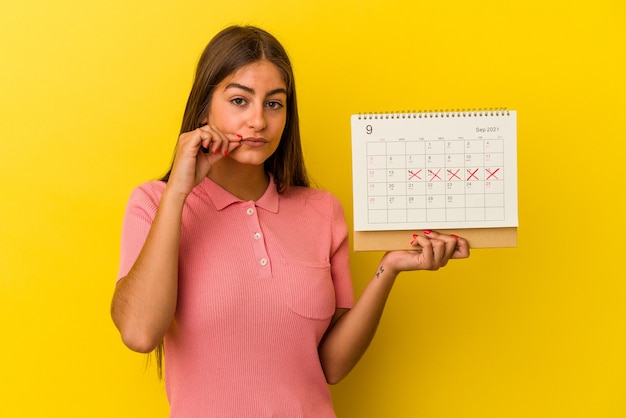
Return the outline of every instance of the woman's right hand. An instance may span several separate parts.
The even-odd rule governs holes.
[[[205,125],[192,131],[181,134],[179,138],[172,168],[168,182],[167,188],[178,193],[186,198],[191,191],[209,172],[213,164],[240,146],[241,136],[236,134],[225,134],[213,126]]]

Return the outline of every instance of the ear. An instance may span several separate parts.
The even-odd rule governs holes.
[[[201,120],[201,126],[203,126],[208,125],[209,115],[209,111],[208,108],[204,115],[202,119]]]

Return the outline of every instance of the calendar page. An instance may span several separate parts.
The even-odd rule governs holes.
[[[354,231],[366,231],[518,227],[517,196],[516,118],[516,111],[416,112],[408,113],[351,115],[353,164]]]

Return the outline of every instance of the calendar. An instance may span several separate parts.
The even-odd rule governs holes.
[[[516,110],[486,110],[482,111],[436,111],[397,113],[357,114],[351,116],[353,164],[354,231],[381,231],[429,229],[497,228],[518,226],[517,197],[516,118]]]

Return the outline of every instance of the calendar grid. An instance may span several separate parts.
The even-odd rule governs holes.
[[[503,140],[471,138],[459,140],[430,140],[412,141],[402,140],[367,143],[368,215],[368,222],[373,224],[380,223],[431,222],[496,221],[504,220],[504,169]]]

